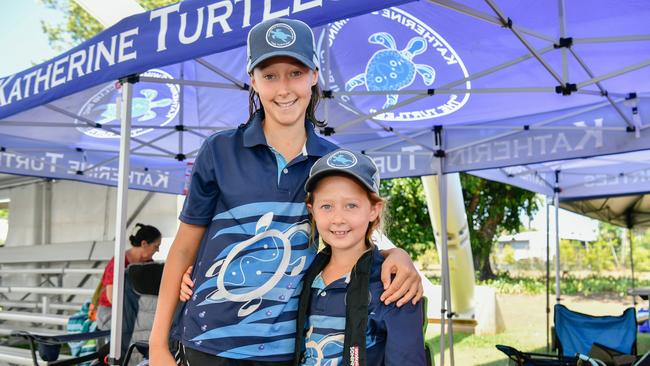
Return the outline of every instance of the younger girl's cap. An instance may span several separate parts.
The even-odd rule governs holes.
[[[315,49],[313,32],[307,24],[298,20],[281,18],[277,18],[262,22],[254,26],[250,31],[248,35],[247,50],[247,72],[251,73],[254,68],[260,63],[270,58],[278,56],[287,56],[297,59],[308,67],[313,70],[317,68],[319,63]]]
[[[342,173],[347,174],[355,178],[363,184],[366,188],[375,193],[379,192],[380,179],[378,169],[373,160],[364,154],[345,149],[338,149],[318,159],[312,167],[305,186],[305,192],[312,192],[319,180],[327,176],[337,173]]]

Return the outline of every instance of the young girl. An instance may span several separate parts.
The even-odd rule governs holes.
[[[193,365],[290,365],[294,351],[296,310],[298,301],[296,290],[317,251],[308,242],[310,228],[303,187],[311,167],[317,159],[337,148],[315,134],[314,125],[324,125],[314,117],[319,98],[317,61],[311,29],[303,22],[287,19],[273,19],[254,26],[249,33],[247,69],[252,87],[249,108],[251,115],[248,122],[236,129],[217,133],[206,139],[195,161],[189,191],[180,217],[181,223],[165,265],[150,343],[151,364],[158,366],[173,365],[175,361],[168,349],[171,323],[178,300],[183,273],[193,264],[195,292],[183,307],[178,330],[186,363]],[[387,290],[381,300],[405,302],[418,300],[422,292],[419,277],[406,253],[399,250],[391,252],[381,270]],[[395,280],[390,284],[391,273],[396,273]]]
[[[299,304],[294,363],[298,365],[426,365],[424,348],[422,303],[410,304],[398,309],[393,305],[385,305],[378,299],[383,289],[380,274],[383,259],[371,240],[372,233],[379,225],[384,202],[378,195],[379,179],[377,168],[371,159],[364,155],[341,149],[322,157],[313,166],[305,186],[307,206],[320,236],[325,244],[325,248],[319,252],[303,279],[303,287]]]

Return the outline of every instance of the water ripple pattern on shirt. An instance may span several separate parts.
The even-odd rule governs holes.
[[[303,216],[307,214],[306,204],[302,203],[282,202],[257,202],[236,207],[227,211],[218,214],[214,216],[213,221],[224,219],[238,219],[250,217],[262,216],[269,212],[281,212],[283,216]]]
[[[209,235],[208,246],[212,243],[223,249],[214,252],[209,263],[200,264],[197,285],[190,307],[196,324],[200,325],[200,331],[184,334],[197,347],[208,340],[224,339],[234,346],[237,339],[254,337],[258,340],[245,345],[236,346],[219,355],[223,357],[241,358],[245,355],[277,355],[292,352],[296,323],[290,314],[296,311],[302,276],[314,257],[316,249],[309,244],[311,225],[306,218],[307,212],[305,203],[264,202],[240,206],[214,216],[213,223],[223,223]],[[220,319],[215,322],[209,320],[216,317]]]

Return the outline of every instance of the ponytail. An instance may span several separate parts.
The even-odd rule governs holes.
[[[135,235],[130,235],[129,240],[132,246],[137,247],[141,246],[143,240],[150,244],[161,238],[162,236],[159,230],[155,227],[150,225],[146,225],[141,223],[138,223],[134,226],[138,229]]]

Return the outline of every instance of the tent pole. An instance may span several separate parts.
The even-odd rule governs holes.
[[[549,197],[547,196],[545,201],[546,209],[546,275],[546,346],[547,352],[550,352],[550,343],[549,339],[550,325],[550,208]]]
[[[558,0],[559,19],[560,31],[560,38],[566,38],[566,26],[565,5],[564,0]],[[567,50],[566,46],[561,48],[562,62],[562,83],[565,84],[569,78],[568,63]]]
[[[635,288],[635,278],[634,265],[633,236],[634,238],[633,232],[633,228],[629,226],[628,230],[630,249],[630,254],[631,276],[631,285],[633,291]],[[635,306],[637,305],[636,296],[632,294],[633,304]]]
[[[329,41],[330,27],[330,23],[328,23],[325,28],[325,36],[323,42],[325,49],[325,56],[323,72],[324,72],[323,78],[324,84],[324,89],[329,92],[331,92],[330,87],[330,75],[331,71],[330,64],[330,48]],[[328,122],[330,117],[330,100],[332,97],[324,98],[324,111],[325,121]]]
[[[442,199],[443,195],[441,186],[442,186],[441,174],[442,168],[441,158],[438,158],[437,176],[438,180],[438,200],[440,205],[441,217],[440,240],[437,244],[440,245],[440,253],[442,257],[440,258],[441,266],[441,272],[440,283],[441,289],[440,322],[440,336],[439,340],[440,344],[440,366],[446,365],[444,361],[446,334],[445,335],[446,312],[446,296],[447,296],[445,280],[446,266],[446,255],[443,236],[442,233],[446,230],[443,229],[445,221],[444,217],[442,214]]]
[[[124,275],[126,232],[128,197],[129,169],[129,151],[131,127],[133,82],[124,79],[121,83],[121,111],[120,115],[121,121],[120,140],[119,171],[118,176],[115,233],[113,287],[110,348],[109,365],[119,365],[119,360],[121,356],[122,326],[124,294]]]
[[[555,174],[554,202],[555,210],[555,227],[556,251],[555,255],[556,273],[555,283],[556,291],[556,302],[560,303],[561,300],[560,295],[560,246],[559,223],[559,194],[560,190],[559,185],[559,175],[560,171],[556,169]]]
[[[183,137],[185,127],[184,126],[184,114],[185,110],[184,106],[185,104],[184,102],[185,86],[181,84],[179,87],[179,97],[181,102],[179,106],[178,118],[179,118],[179,128],[177,125],[178,131],[178,153],[177,157],[179,158],[183,156],[184,150],[184,144]],[[185,63],[180,63],[180,78],[183,79],[185,78],[184,69]]]
[[[444,155],[442,134],[442,130],[441,126],[436,126],[434,134],[435,145],[438,149],[435,154],[438,164],[436,173],[438,178],[438,196],[440,208],[440,241],[442,258],[441,259],[442,274],[441,275],[441,325],[440,348],[440,365],[444,366],[445,336],[445,322],[447,325],[447,332],[449,339],[450,365],[454,366],[453,337],[453,313],[451,303],[449,262],[448,253],[447,202],[447,181],[446,177],[443,173],[443,161]]]
[[[453,322],[453,316],[450,287],[450,276],[448,250],[448,237],[447,216],[448,212],[447,201],[447,179],[446,175],[442,174],[442,163],[439,175],[440,203],[441,211],[441,235],[443,247],[444,263],[444,281],[447,315],[448,320],[447,323],[449,342],[450,360],[450,365],[454,366],[455,362],[454,355]]]

